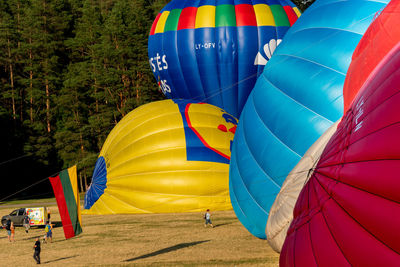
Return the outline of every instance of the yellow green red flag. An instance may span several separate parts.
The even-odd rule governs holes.
[[[65,238],[67,239],[77,235],[81,233],[82,229],[79,192],[78,190],[76,165],[68,169],[61,171],[57,176],[49,178],[55,195],[63,227]]]

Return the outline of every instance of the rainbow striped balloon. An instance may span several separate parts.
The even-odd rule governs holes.
[[[256,0],[252,1],[240,0],[203,0],[199,1],[185,0],[173,0],[158,14],[151,28],[148,47],[150,65],[161,90],[169,98],[182,98],[206,102],[221,107],[234,116],[238,116],[251,90],[254,86],[257,77],[261,72],[277,46],[289,28],[300,16],[300,12],[294,4],[287,0]]]

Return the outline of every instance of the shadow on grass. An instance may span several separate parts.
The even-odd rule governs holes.
[[[213,227],[218,227],[226,225],[229,225],[233,223],[231,222],[226,223],[217,224]]]
[[[34,239],[39,238],[41,240],[43,237],[43,235],[38,235],[40,236],[36,236],[28,237],[20,240],[36,240]]]
[[[129,262],[137,260],[151,257],[166,253],[167,253],[184,248],[197,245],[203,243],[211,241],[209,240],[202,240],[204,241],[199,241],[188,243],[182,243],[166,248],[160,250],[147,254],[133,258],[125,260],[125,262]]]
[[[53,228],[63,227],[62,226],[62,222],[60,221],[54,221],[56,222],[51,222],[52,225],[53,223]]]
[[[73,258],[79,256],[77,255],[73,255],[75,256],[64,257],[53,260],[48,261],[44,262],[41,263],[43,264],[51,263],[67,259]]]
[[[67,239],[62,239],[58,240],[53,240],[52,243],[55,243],[67,241]],[[77,235],[79,236],[75,236],[69,239],[77,239],[82,237],[82,235]],[[49,240],[48,242],[50,243]]]
[[[52,242],[48,241],[44,242],[44,235],[40,235],[38,236],[33,236],[22,239],[20,239],[24,241],[27,240],[36,240],[36,238],[40,238],[38,239],[44,244],[50,243],[54,243],[63,242],[67,240],[68,239],[54,240]],[[73,237],[73,239],[80,238],[82,237],[80,235],[78,236]]]

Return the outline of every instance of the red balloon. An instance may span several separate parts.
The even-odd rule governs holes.
[[[399,39],[396,45],[383,57],[356,96],[324,151],[312,176],[301,191],[294,210],[294,219],[289,229],[280,258],[280,266],[392,266],[400,264],[400,69],[400,44]],[[389,30],[399,25],[390,25]]]
[[[344,106],[344,111],[345,113],[348,109],[358,91],[365,82],[371,72],[388,52],[395,46],[400,39],[400,1],[391,1],[382,12],[369,27],[355,50],[352,57],[352,61],[349,67],[346,77],[343,90]]]

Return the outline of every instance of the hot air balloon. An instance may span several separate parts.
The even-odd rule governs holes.
[[[203,211],[208,208],[214,210],[226,210],[231,208],[228,190],[230,149],[237,123],[237,119],[219,108],[209,104],[193,103],[182,100],[165,100],[144,105],[132,111],[117,124],[106,139],[96,163],[90,187],[85,196],[85,214],[92,214],[191,212]]]
[[[327,145],[313,174],[301,192],[294,209],[294,219],[289,229],[282,251],[280,260],[281,266],[396,266],[400,260],[400,238],[398,227],[400,220],[399,194],[400,182],[398,175],[400,168],[400,145],[398,137],[400,133],[400,87],[400,37],[394,30],[392,35],[388,35],[392,44],[396,43],[370,73],[364,84],[350,81],[350,84],[362,85],[361,89],[354,88],[352,92],[358,92],[333,136]],[[400,1],[391,1],[381,14],[386,17],[400,15]],[[363,44],[369,43],[364,48],[366,53],[376,51],[375,44],[380,42],[361,40]],[[394,25],[382,23],[379,31],[390,32]],[[362,37],[364,38],[387,38],[386,32]],[[351,64],[349,71],[357,72],[353,68],[361,66],[357,64]],[[363,76],[364,70],[357,68]],[[367,62],[371,58],[366,57]]]
[[[343,113],[343,98],[342,93],[345,76],[351,60],[352,53],[377,12],[389,1],[341,1],[337,0],[327,1],[319,0],[312,4],[289,30],[264,69],[246,103],[241,115],[232,150],[232,157],[230,165],[230,194],[233,208],[241,223],[254,235],[261,238],[266,238],[265,231],[269,210],[284,180],[308,149],[333,123],[341,118]]]
[[[149,62],[155,77],[163,93],[169,98],[182,98],[206,102],[222,108],[234,116],[238,117],[248,96],[254,85],[257,77],[286,32],[300,15],[299,10],[288,0],[258,0],[254,1],[244,0],[235,1],[231,0],[223,0],[211,1],[173,0],[163,8],[156,18],[151,28],[148,45]]]
[[[398,228],[400,224],[400,181],[399,177],[400,167],[400,86],[400,44],[399,42],[377,66],[361,89],[327,145],[313,174],[301,192],[295,206],[293,222],[290,226],[282,251],[280,259],[281,266],[397,266],[400,261],[400,232]]]
[[[387,6],[384,13],[380,14],[369,27],[364,36],[358,45],[353,55],[349,70],[346,76],[343,90],[344,106],[344,110],[347,111],[356,94],[358,89],[365,83],[367,78],[371,72],[387,53],[389,51],[396,45],[400,35],[400,27],[395,27],[392,25],[400,25],[400,16],[395,16],[391,15],[394,13],[398,14],[400,7],[392,4]],[[380,30],[383,28],[391,29],[387,31]]]
[[[273,249],[277,252],[280,253],[290,224],[293,218],[293,210],[297,199],[301,190],[311,175],[326,145],[336,130],[339,121],[337,121],[309,148],[295,167],[294,167],[285,180],[270,210],[266,227],[266,234],[268,242]]]

